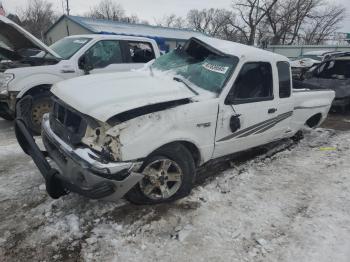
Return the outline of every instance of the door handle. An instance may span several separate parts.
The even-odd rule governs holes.
[[[277,108],[270,108],[269,110],[268,108],[268,113],[271,114],[276,112],[277,110]]]

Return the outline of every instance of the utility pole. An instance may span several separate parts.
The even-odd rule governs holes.
[[[69,0],[66,0],[66,12],[68,16],[70,15],[69,2]]]

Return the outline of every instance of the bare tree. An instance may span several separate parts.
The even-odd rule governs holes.
[[[240,32],[244,38],[245,42],[250,45],[254,45],[255,38],[258,26],[263,19],[266,15],[273,7],[276,4],[277,0],[236,0],[233,5],[233,9],[237,12],[242,22],[233,25],[236,29],[240,31]]]
[[[24,10],[21,10],[19,16],[23,26],[27,30],[37,37],[43,39],[43,35],[46,31],[54,22],[57,18],[54,12],[53,8],[52,3],[50,3],[45,0],[30,0]]]
[[[301,27],[304,23],[306,19],[310,14],[310,12],[320,4],[320,0],[289,0],[283,1],[279,0],[271,9],[266,12],[266,22],[269,26],[272,32],[271,44],[291,44],[298,38]]]
[[[207,34],[211,36],[219,37],[223,35],[224,31],[229,34],[230,30],[230,27],[232,23],[231,19],[232,20],[234,16],[231,12],[224,9],[216,9],[213,8],[209,9],[204,9],[200,10],[194,9],[190,10],[187,15],[187,22],[189,27],[197,31]]]
[[[295,22],[292,29],[291,33],[291,37],[289,41],[288,40],[288,44],[293,44],[296,39],[301,37],[299,33],[301,28],[305,21],[305,20],[313,9],[320,5],[321,1],[322,0],[299,0],[296,2],[295,11],[295,17],[294,15]]]
[[[305,27],[304,34],[303,38],[306,44],[320,44],[324,42],[328,36],[329,37],[339,29],[339,24],[344,20],[346,9],[342,6],[334,5],[328,6],[328,5],[321,9],[322,10],[317,10],[311,14]]]
[[[171,14],[167,16],[164,16],[161,20],[155,21],[158,26],[168,27],[175,28],[182,28],[186,27],[186,20],[183,18],[174,14]]]
[[[100,3],[90,9],[90,12],[86,16],[98,19],[104,19],[116,21],[121,21],[124,17],[125,19],[125,12],[122,6],[111,0],[102,0]]]

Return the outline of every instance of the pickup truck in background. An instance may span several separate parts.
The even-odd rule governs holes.
[[[51,90],[55,101],[52,111],[44,116],[42,137],[46,152],[40,151],[29,131],[24,119],[18,118],[15,124],[17,138],[23,150],[31,156],[45,179],[47,191],[51,197],[57,198],[69,192],[75,192],[90,198],[115,200],[124,196],[135,204],[151,204],[176,200],[190,193],[196,176],[196,169],[208,161],[285,138],[292,137],[306,126],[313,128],[321,124],[326,117],[334,97],[334,91],[293,90],[290,64],[286,57],[244,45],[208,37],[189,39],[184,46],[148,63],[143,69],[130,72],[84,76],[55,84]],[[51,158],[59,169],[52,168],[46,158]]]
[[[107,72],[126,71],[139,68],[151,60],[161,56],[156,41],[147,38],[111,35],[83,35],[66,37],[49,47],[19,26],[5,17],[0,16],[0,56],[4,58],[0,64],[0,117],[10,120],[14,118],[16,114],[25,115],[21,112],[16,112],[16,108],[20,111],[23,107],[21,103],[24,97],[31,96],[32,100],[31,114],[26,114],[28,126],[34,134],[39,134],[41,130],[41,122],[43,114],[49,112],[52,104],[50,90],[52,85],[60,81],[88,74],[94,74]]]

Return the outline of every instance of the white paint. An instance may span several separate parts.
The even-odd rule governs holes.
[[[154,76],[148,71],[143,71],[125,72],[117,74],[113,73],[87,76],[69,80],[57,84],[52,88],[52,92],[59,98],[82,113],[87,114],[101,121],[106,121],[111,117],[115,115],[129,110],[147,105],[163,102],[193,97],[194,95],[184,84],[174,81],[171,76],[163,75]],[[84,96],[82,100],[82,93]]]

